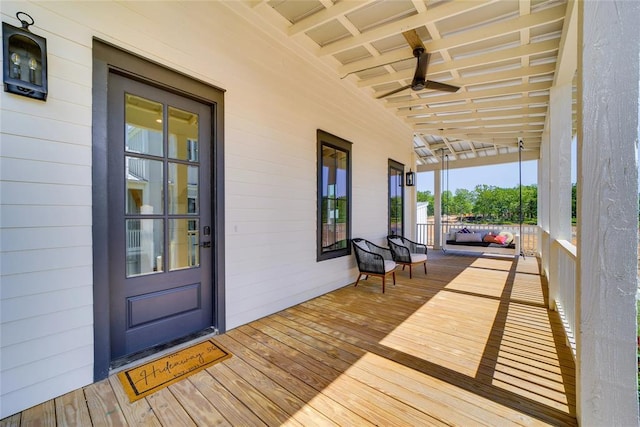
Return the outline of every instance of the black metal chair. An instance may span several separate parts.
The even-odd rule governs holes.
[[[410,240],[402,236],[394,235],[389,235],[387,238],[388,244],[394,261],[398,264],[403,266],[403,271],[405,266],[409,266],[410,279],[412,276],[412,266],[415,265],[423,264],[425,273],[427,274],[426,262],[427,260],[427,246]]]
[[[359,275],[355,284],[357,286],[362,275],[365,275],[365,281],[369,275],[382,277],[382,293],[385,293],[385,281],[387,276],[391,273],[393,280],[395,286],[395,269],[397,265],[392,259],[392,255],[389,249],[378,246],[364,239],[358,238],[354,238],[352,243],[359,271]]]

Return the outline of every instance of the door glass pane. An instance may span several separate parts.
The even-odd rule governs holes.
[[[164,220],[160,219],[126,219],[126,273],[127,277],[137,276],[157,272],[163,272],[163,248],[164,244],[163,229]]]
[[[175,163],[168,163],[168,170],[169,214],[198,214],[198,179],[199,167]]]
[[[169,117],[168,129],[169,139],[169,153],[168,157],[181,160],[196,162],[198,161],[198,117],[196,114],[172,107],[168,107]]]
[[[158,156],[163,156],[163,105],[159,103],[134,95],[126,94],[125,117],[126,128],[125,151],[135,153],[139,153]]]
[[[126,214],[162,214],[164,198],[163,195],[163,162],[158,160],[153,160],[129,156],[125,156],[125,161],[126,165],[125,169],[126,191],[126,206],[125,210]]]
[[[169,220],[169,270],[175,270],[199,266],[199,221],[195,219],[182,218],[184,219],[173,219]]]

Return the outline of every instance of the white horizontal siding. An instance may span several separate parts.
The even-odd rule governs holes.
[[[46,102],[35,101],[22,97],[3,93],[1,98],[0,187],[0,279],[2,283],[0,290],[0,366],[1,388],[0,418],[91,382],[93,377],[93,325],[91,229],[91,38],[86,31],[84,46],[45,25],[47,20],[55,26],[73,28],[56,14],[48,12],[35,4],[23,2],[1,2],[2,20],[15,25],[15,12],[22,9],[33,16],[37,23],[30,30],[47,38],[49,94]]]
[[[92,37],[96,37],[201,80],[225,89],[226,324],[229,329],[350,283],[357,274],[352,256],[316,263],[316,130],[321,129],[353,142],[353,235],[383,240],[387,229],[387,162],[389,158],[410,164],[412,133],[383,108],[371,105],[366,95],[347,80],[342,80],[300,49],[280,46],[280,37],[262,33],[260,22],[252,22],[252,10],[242,3],[206,2],[134,2],[2,2],[0,8],[3,21],[14,23],[17,10],[25,10],[37,20],[32,32],[47,37],[49,68],[49,98],[45,104],[1,92],[0,209],[2,280],[0,302],[3,313],[1,326],[2,417],[93,381],[91,206]]]
[[[48,270],[17,274],[2,277],[2,300],[42,293],[46,293],[81,286],[90,286],[92,283],[92,268],[90,264],[86,266],[76,266],[65,268],[57,268],[52,270]]]

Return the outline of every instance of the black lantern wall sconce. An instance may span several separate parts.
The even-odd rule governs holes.
[[[3,73],[4,91],[44,101],[47,96],[47,62],[46,39],[30,32],[28,27],[34,24],[33,17],[23,12],[18,12],[16,16],[23,26],[18,28],[3,22],[2,26],[3,36]]]
[[[405,182],[406,186],[415,186],[415,174],[410,168],[410,171],[406,173],[405,178]]]

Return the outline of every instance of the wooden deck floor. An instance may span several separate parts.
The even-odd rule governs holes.
[[[417,268],[412,281],[404,271],[397,272],[397,286],[388,285],[383,296],[379,278],[370,278],[356,287],[348,286],[213,338],[233,353],[233,357],[139,401],[130,404],[116,377],[101,381],[0,421],[0,425],[128,425],[199,426],[230,425],[254,426],[265,425],[417,426],[434,425],[488,426],[509,425],[576,425],[574,364],[563,337],[558,316],[544,307],[545,291],[535,258],[520,259],[516,266],[512,259],[482,258],[429,251],[428,276]]]

